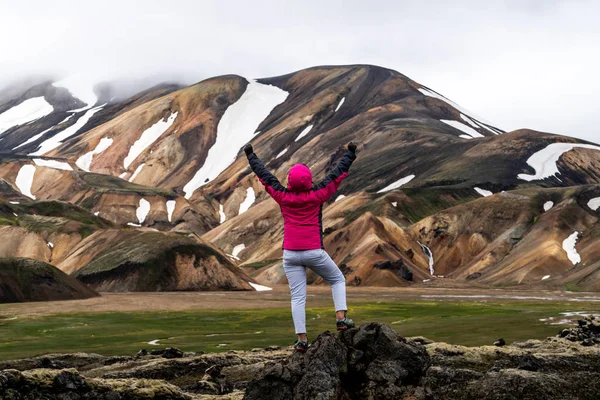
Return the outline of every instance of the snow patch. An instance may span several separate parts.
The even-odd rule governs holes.
[[[119,178],[123,179],[127,174],[127,171],[122,173],[119,175]]]
[[[447,98],[429,89],[428,89],[422,87],[418,89],[424,95],[436,98],[445,102],[457,110],[466,115],[470,115],[472,119],[482,122],[486,124],[491,125],[490,123],[468,111],[457,104],[453,102]],[[495,132],[489,128],[486,128],[495,134],[498,134],[498,132]],[[486,126],[481,125],[484,127]]]
[[[303,130],[302,131],[295,140],[296,142],[298,141],[305,136],[310,132],[314,125],[310,124],[312,125],[309,125]]]
[[[150,210],[150,203],[146,200],[143,197],[141,200],[140,198],[139,206],[136,210],[136,216],[138,219],[140,225],[144,222]]]
[[[462,119],[470,125],[475,128],[479,128],[481,127],[477,124],[471,119],[467,116],[461,113],[460,114],[461,119]]]
[[[336,202],[340,200],[341,200],[346,197],[346,196],[342,194],[340,195],[336,198],[334,202]]]
[[[245,249],[245,245],[243,243],[238,245],[233,248],[232,253],[231,255],[236,258],[238,257],[239,253]]]
[[[18,173],[16,178],[15,183],[20,192],[24,195],[32,199],[37,199],[31,192],[33,181],[34,175],[37,168],[33,165],[29,164],[21,167]]]
[[[224,209],[223,204],[220,204],[219,206],[220,224],[224,223],[226,220],[226,214],[224,213]]]
[[[240,204],[239,209],[238,215],[242,214],[243,213],[248,210],[255,201],[255,193],[253,188],[249,187],[248,189],[247,187],[247,192],[245,200]]]
[[[257,284],[251,282],[247,282],[257,291],[268,291],[273,290],[272,288],[265,286]]]
[[[402,178],[395,182],[378,191],[377,193],[381,193],[396,189],[408,183],[415,178],[415,175],[409,175],[409,176]]]
[[[94,216],[98,216],[100,213],[101,212],[98,211],[94,212]]]
[[[278,158],[285,154],[288,150],[288,148],[285,148],[284,150],[279,153],[276,157],[277,158]]]
[[[549,279],[551,276],[552,275],[546,275],[541,278],[542,281],[545,280]]]
[[[41,143],[38,150],[28,155],[34,156],[42,155],[56,148],[61,145],[63,141],[72,136],[79,130],[86,125],[93,115],[102,109],[104,105],[98,107],[90,109],[82,116],[71,126],[58,133],[54,136],[48,139]]]
[[[135,141],[124,160],[124,167],[127,169],[136,158],[145,150],[150,146],[164,133],[169,129],[174,122],[179,112],[175,112],[170,115],[166,121],[161,119],[143,132],[137,141]]]
[[[391,202],[391,204],[393,207],[397,207],[397,204],[399,203],[395,202]]]
[[[545,148],[535,153],[526,161],[535,171],[535,175],[523,174],[518,174],[518,178],[526,181],[541,180],[559,174],[559,171],[556,163],[563,154],[575,148],[583,148],[587,149],[600,150],[599,146],[585,144],[569,143],[554,143],[549,145]]]
[[[15,204],[20,204],[20,202],[16,201],[9,201],[10,205],[11,204],[17,205]]]
[[[54,244],[52,242],[48,242],[47,244],[49,248],[54,248]]]
[[[481,138],[485,136],[481,134],[472,128],[460,122],[452,120],[439,120],[442,122],[453,127],[454,128],[466,133],[468,135],[473,138]]]
[[[13,150],[15,150],[28,144],[36,141],[44,135],[44,134],[53,129],[57,126],[67,121],[71,118],[72,118],[74,114],[72,114],[59,123],[51,127],[32,137],[23,143],[13,148]]]
[[[93,158],[93,156],[101,153],[107,149],[112,145],[114,139],[105,137],[106,138],[102,138],[95,148],[95,149],[87,153],[82,156],[76,161],[76,165],[83,170],[90,173],[90,169]]]
[[[493,192],[483,189],[482,189],[478,187],[474,187],[474,190],[482,196],[484,197],[488,197],[493,195]]]
[[[188,200],[193,194],[195,190],[214,179],[230,165],[235,161],[239,149],[253,138],[253,134],[258,126],[271,112],[276,106],[284,102],[289,93],[274,86],[262,84],[250,79],[247,88],[238,101],[228,107],[218,124],[216,143],[209,149],[207,157],[203,165],[194,176],[184,187],[185,196]]]
[[[158,346],[159,344],[160,339],[157,339],[147,342],[147,344],[155,346]]]
[[[462,134],[458,136],[461,138],[466,139],[473,139],[473,137],[468,135]]]
[[[424,254],[428,256],[429,262],[429,268],[430,274],[431,276],[435,276],[434,265],[434,260],[432,252],[427,246],[417,241],[417,242],[421,247]]]
[[[80,100],[85,103],[89,107],[93,106],[97,102],[98,98],[95,93],[93,89],[93,84],[85,76],[81,75],[74,75],[61,80],[57,82],[53,83],[53,86],[66,88],[70,92],[72,96]]]
[[[133,181],[141,171],[142,169],[145,165],[145,163],[141,163],[136,169],[132,175],[129,180],[129,182],[133,182]]]
[[[597,211],[600,207],[600,197],[598,197],[590,200],[587,205],[588,205],[589,208],[595,211]]]
[[[544,203],[543,207],[545,212],[549,211],[554,205],[555,204],[551,201],[548,201]]]
[[[141,225],[139,224],[137,224],[129,222],[127,224],[128,226],[141,227]]]
[[[33,161],[36,165],[44,167],[48,167],[50,168],[64,170],[71,171],[74,169],[67,163],[54,160],[37,159],[33,159]]]
[[[54,110],[53,106],[46,101],[43,97],[38,97],[34,98],[28,99],[0,114],[0,134],[15,126],[22,125],[43,117],[53,112]]]
[[[170,222],[172,221],[172,217],[175,210],[176,205],[176,201],[174,200],[170,200],[166,202],[166,206],[168,215],[168,221]]]
[[[336,112],[340,109],[343,104],[345,100],[345,97],[343,97],[338,104],[334,112]]]
[[[579,232],[575,231],[575,232],[568,237],[568,238],[563,241],[562,246],[573,265],[575,265],[581,262],[581,258],[576,249],[576,243],[578,238]]]

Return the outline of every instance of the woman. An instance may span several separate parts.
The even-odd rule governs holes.
[[[288,188],[283,187],[276,177],[270,173],[261,160],[256,156],[251,145],[246,145],[244,149],[252,169],[264,186],[267,192],[280,206],[284,220],[283,265],[290,286],[292,315],[297,336],[294,347],[297,351],[304,352],[308,349],[308,341],[305,324],[306,286],[306,267],[310,268],[324,279],[331,285],[336,314],[336,330],[344,330],[354,326],[354,322],[347,317],[345,277],[324,249],[322,233],[322,206],[337,190],[342,181],[348,174],[348,170],[355,159],[356,144],[350,143],[347,151],[334,169],[318,184],[313,187],[311,171],[305,164],[295,164],[288,173]]]

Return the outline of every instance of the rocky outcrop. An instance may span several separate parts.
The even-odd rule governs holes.
[[[271,365],[263,370],[258,378],[249,384],[244,398],[248,400],[269,398],[274,399],[364,399],[368,398],[387,399],[395,399],[422,391],[418,386],[425,375],[430,363],[430,358],[423,345],[409,342],[400,336],[389,326],[375,323],[370,323],[337,336],[327,333],[320,335],[305,354],[297,353],[285,361]]]
[[[414,399],[431,400],[438,399],[463,400],[488,399],[598,399],[600,388],[589,384],[600,378],[600,350],[588,348],[552,337],[544,341],[530,341],[502,347],[486,346],[475,348],[428,342],[422,339],[405,339],[399,336],[388,326],[376,323],[370,323],[336,336],[326,333],[318,337],[305,355],[294,354],[286,360],[268,365],[248,386],[244,399],[267,399]]]
[[[0,399],[85,399],[89,400],[126,399],[202,399],[206,400],[277,399],[329,399],[477,400],[482,399],[503,400],[522,399],[595,400],[600,398],[600,388],[592,382],[600,380],[600,346],[587,346],[561,338],[528,341],[502,346],[468,347],[432,342],[424,338],[402,338],[391,327],[378,323],[369,323],[339,334],[325,332],[316,338],[306,354],[296,353],[290,348],[271,348],[213,354],[185,353],[173,348],[156,351],[156,356],[142,350],[135,356],[106,357],[95,354],[56,354],[21,360],[0,362]]]
[[[600,345],[600,319],[593,316],[589,316],[584,319],[578,320],[578,324],[576,327],[563,329],[558,336],[567,340],[574,342],[580,342],[584,346]]]

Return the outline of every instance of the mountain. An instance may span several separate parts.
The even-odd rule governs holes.
[[[66,300],[75,299],[84,299],[98,296],[97,293],[76,279],[59,270],[53,266],[38,260],[23,258],[0,258],[0,303],[32,301]]]
[[[529,130],[507,132],[465,110],[442,95],[393,70],[367,65],[314,67],[278,77],[253,80],[234,75],[214,77],[187,87],[163,83],[124,99],[112,95],[120,91],[110,82],[87,87],[65,81],[40,83],[29,88],[0,95],[0,174],[5,202],[57,201],[77,207],[109,224],[97,235],[136,231],[134,242],[145,243],[151,232],[170,243],[136,264],[138,269],[172,257],[172,247],[181,248],[173,234],[188,238],[216,252],[214,264],[234,275],[226,282],[199,284],[215,274],[197,275],[198,282],[184,290],[221,287],[246,288],[253,278],[265,285],[285,282],[281,260],[282,221],[277,205],[269,198],[249,168],[241,148],[250,141],[258,155],[283,183],[292,164],[306,163],[318,182],[334,164],[349,141],[360,143],[358,157],[339,192],[324,207],[325,245],[352,285],[401,286],[423,281],[427,284],[512,285],[600,290],[600,240],[597,234],[600,211],[600,146],[574,138]],[[108,247],[92,256],[70,261],[68,271],[100,290],[135,290],[140,274],[122,266],[138,256]],[[89,280],[103,274],[122,276],[128,284],[109,286]],[[114,252],[119,261],[107,269],[98,266]],[[174,286],[151,285],[156,290],[171,290]],[[70,245],[85,247],[81,236]],[[158,273],[169,277],[171,266]],[[318,277],[310,276],[311,282],[322,283]],[[124,245],[130,240],[124,236],[118,240]],[[229,264],[239,258],[239,268]],[[7,222],[7,231],[18,229]]]

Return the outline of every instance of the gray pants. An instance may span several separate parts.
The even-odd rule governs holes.
[[[306,267],[310,268],[324,279],[331,285],[335,310],[338,311],[347,311],[346,296],[345,277],[335,263],[325,251],[321,249],[301,251],[284,250],[283,261],[284,270],[288,279],[291,295],[291,300],[292,316],[297,334],[306,333],[306,317],[305,313],[306,299],[306,288],[307,284],[306,275]]]

